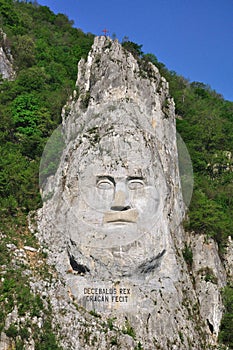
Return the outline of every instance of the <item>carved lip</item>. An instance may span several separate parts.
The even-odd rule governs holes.
[[[120,224],[135,223],[134,221],[124,220],[115,220],[111,221],[106,221],[106,223],[111,224],[117,224],[115,225],[119,224],[120,226]]]
[[[138,211],[134,209],[128,209],[130,210],[116,212],[114,211],[106,212],[104,215],[104,223],[119,224],[136,223],[138,218]]]

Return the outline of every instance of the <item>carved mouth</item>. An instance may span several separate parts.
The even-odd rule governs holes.
[[[118,225],[122,224],[135,223],[135,221],[123,220],[114,220],[110,221],[106,221],[106,223],[110,224],[114,224]]]
[[[138,218],[138,214],[137,210],[133,209],[130,209],[130,210],[118,212],[108,212],[104,214],[104,223],[112,224],[116,224],[120,225],[121,224],[136,223]]]

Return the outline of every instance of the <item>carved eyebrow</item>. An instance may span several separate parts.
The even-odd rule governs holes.
[[[107,180],[106,179],[113,183],[115,187],[115,181],[113,177],[106,175],[100,175],[102,176],[97,176],[96,181],[96,185],[99,181],[103,180]]]

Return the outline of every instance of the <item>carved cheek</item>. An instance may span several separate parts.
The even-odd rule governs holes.
[[[132,203],[133,207],[137,207],[141,206],[146,199],[146,195],[145,190],[143,187],[142,189],[130,190],[129,192],[130,202]]]
[[[102,200],[106,203],[112,204],[110,203],[113,201],[114,197],[114,188],[103,189],[97,188],[96,189],[96,193],[98,194],[98,198],[95,198],[95,200]]]
[[[145,188],[135,191],[131,191],[131,200],[135,208],[139,211],[141,219],[151,216],[153,216],[157,213],[160,201],[160,198],[159,193],[155,187],[150,186],[146,186]]]

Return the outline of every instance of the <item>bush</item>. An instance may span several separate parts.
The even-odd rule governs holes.
[[[15,324],[11,324],[9,328],[6,330],[5,329],[5,334],[8,335],[6,336],[14,339],[16,338],[18,334],[18,330]]]
[[[185,243],[185,247],[182,251],[183,256],[189,268],[193,267],[192,266],[193,260],[193,253],[191,247],[186,244]]]
[[[233,286],[229,285],[223,289],[223,301],[225,309],[224,315],[223,315],[221,323],[219,337],[219,341],[230,347],[231,350],[233,347],[233,331],[232,333],[233,327]]]

